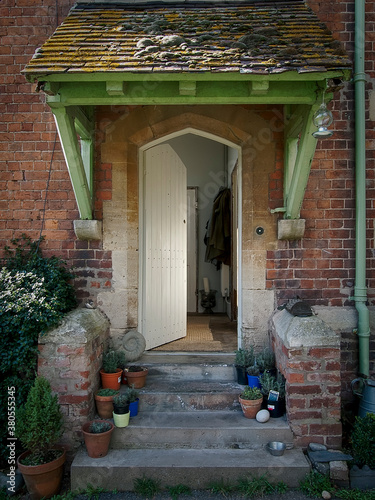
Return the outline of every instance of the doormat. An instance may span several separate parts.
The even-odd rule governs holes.
[[[214,341],[211,330],[209,326],[210,318],[209,316],[189,316],[187,322],[187,335],[183,338],[155,348],[152,350],[165,351],[189,351],[187,352],[198,351],[213,352],[222,351],[222,345],[220,341]]]

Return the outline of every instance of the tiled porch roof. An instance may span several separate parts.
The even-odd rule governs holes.
[[[351,62],[326,27],[302,0],[281,1],[258,1],[217,3],[197,2],[147,4],[78,3],[55,32],[34,55],[23,72],[30,78],[51,74],[84,73],[117,73],[135,72],[174,73],[178,72],[191,73],[237,73],[274,74],[288,71],[307,72],[321,72],[350,68]]]

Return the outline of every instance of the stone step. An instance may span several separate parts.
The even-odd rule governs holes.
[[[238,397],[241,392],[243,387],[235,382],[224,382],[204,380],[170,380],[154,377],[147,380],[145,387],[139,390],[139,395],[140,399],[139,406],[141,412],[187,411],[208,410],[240,410],[240,406]],[[125,390],[124,385],[121,390]]]
[[[271,419],[265,423],[260,423],[253,419],[246,419],[241,412],[205,411],[197,412],[142,412],[130,419],[129,427],[123,428],[115,428],[111,441],[111,447],[115,449],[150,448],[184,448],[199,449],[203,448],[252,449],[259,449],[269,441],[282,441],[289,444],[293,444],[293,436],[288,424],[284,418]]]
[[[90,484],[94,487],[122,491],[133,491],[135,479],[147,478],[160,482],[160,486],[170,486],[185,485],[195,489],[206,489],[213,483],[224,481],[228,483],[233,483],[242,478],[259,477],[266,474],[268,481],[276,483],[282,481],[290,487],[297,487],[301,481],[310,470],[309,465],[302,451],[298,449],[286,450],[283,456],[279,457],[271,456],[264,447],[255,450],[243,449],[136,449],[121,450],[117,449],[111,449],[106,457],[95,459],[89,458],[85,450],[81,448],[76,455],[71,467],[71,490],[86,489]]]
[[[161,379],[168,380],[193,380],[226,381],[224,380],[232,381],[236,380],[236,374],[234,364],[234,354],[230,353],[201,354],[195,353],[191,354],[161,353],[156,353],[146,352],[137,363],[147,367],[149,370],[147,380]]]

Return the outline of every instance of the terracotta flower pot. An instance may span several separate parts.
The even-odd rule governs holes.
[[[56,459],[45,464],[34,466],[28,466],[21,463],[23,458],[29,455],[29,451],[22,453],[17,460],[18,469],[22,474],[28,491],[30,495],[31,500],[39,500],[43,498],[51,498],[59,492],[63,475],[63,470],[66,457],[65,450],[60,449],[63,453]]]
[[[263,400],[263,397],[260,398],[256,400],[246,400],[239,397],[239,402],[240,402],[243,413],[246,418],[255,419],[256,415],[261,408]]]
[[[146,382],[146,378],[148,373],[148,369],[146,368],[145,368],[141,371],[130,372],[126,367],[124,370],[124,375],[126,376],[127,382],[130,387],[132,386],[136,389],[143,388]]]
[[[112,426],[109,430],[102,433],[90,433],[89,431],[92,421],[85,423],[82,428],[82,432],[84,436],[85,443],[89,457],[94,458],[99,458],[103,457],[107,455],[110,443],[112,433],[114,429],[114,424],[111,422],[107,422]]]
[[[101,396],[97,394],[95,394],[94,399],[95,397],[96,406],[98,414],[102,419],[108,419],[112,418],[113,406],[113,396]]]
[[[101,381],[102,383],[102,388],[107,388],[112,389],[119,390],[121,385],[121,379],[123,370],[119,368],[117,368],[115,373],[107,373],[102,370],[100,370]]]

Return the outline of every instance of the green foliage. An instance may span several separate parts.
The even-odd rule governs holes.
[[[125,351],[120,351],[108,350],[103,356],[103,369],[105,373],[116,373],[117,368],[123,368],[125,361]]]
[[[300,483],[299,488],[302,492],[308,496],[312,497],[316,496],[321,498],[323,491],[327,491],[333,493],[335,490],[332,485],[328,476],[322,474],[314,470],[313,469]]]
[[[113,396],[117,395],[119,391],[115,389],[111,389],[107,388],[103,389],[102,387],[96,394],[96,395],[104,397],[105,396]]]
[[[259,388],[255,387],[245,386],[242,392],[240,397],[245,400],[256,400],[262,398],[263,396]]]
[[[258,478],[246,478],[238,480],[238,491],[248,498],[256,497],[262,497],[270,494],[277,493],[281,494],[287,492],[287,486],[282,482],[280,482],[275,485],[269,482],[265,476],[262,476]]]
[[[255,347],[251,346],[247,349],[243,348],[239,348],[239,349],[235,351],[235,365],[239,367],[247,368],[247,367],[255,365],[255,361],[254,348]]]
[[[367,491],[356,489],[352,489],[348,490],[346,489],[342,489],[335,493],[336,496],[344,500],[375,500],[375,490],[367,490]]]
[[[352,453],[355,464],[359,466],[360,468],[366,465],[372,469],[375,469],[375,414],[367,413],[365,417],[356,417],[351,438]]]
[[[2,381],[0,385],[0,431],[1,442],[6,444],[6,423],[7,393],[8,387],[14,387],[17,407],[25,403],[27,396],[34,382],[37,363],[37,344],[39,335],[60,322],[64,314],[76,306],[75,292],[69,281],[74,277],[67,269],[64,262],[56,257],[44,258],[41,253],[39,246],[40,241],[33,242],[24,234],[21,239],[12,240],[13,248],[5,247],[5,256],[0,269],[0,331],[1,335],[0,354],[0,371],[2,375]],[[5,463],[7,459],[7,448],[2,443],[1,448],[1,458]]]
[[[215,482],[211,483],[208,487],[209,491],[214,494],[220,494],[225,497],[235,491],[236,487],[234,485],[227,482],[222,479],[222,480]]]
[[[134,484],[134,491],[142,496],[147,498],[151,498],[161,491],[160,482],[152,479],[143,477],[144,478],[139,478],[135,479]]]
[[[132,386],[127,388],[125,392],[126,397],[128,402],[131,403],[136,401],[137,400],[139,396],[139,392],[134,388],[134,384],[132,384]]]
[[[265,347],[260,354],[258,354],[256,358],[256,362],[259,367],[261,372],[275,368],[275,357],[274,353],[270,348],[266,347]]]
[[[247,373],[252,376],[258,376],[260,372],[259,366],[257,365],[252,365],[247,368]]]
[[[98,434],[106,432],[110,430],[111,429],[111,425],[109,422],[97,421],[93,421],[90,426],[89,431],[90,433],[94,434]]]
[[[166,488],[168,492],[171,496],[171,500],[178,500],[179,496],[182,495],[191,495],[191,488],[185,485],[178,485],[174,486],[170,486]]]
[[[122,394],[118,394],[113,397],[113,403],[117,406],[123,406],[128,404],[129,402],[126,393],[120,393]]]
[[[61,437],[63,428],[63,422],[59,404],[56,395],[52,394],[51,388],[49,383],[45,378],[38,376],[35,380],[34,384],[29,393],[27,399],[26,404],[18,409],[16,413],[16,435],[20,440],[25,449],[31,451],[32,455],[36,454],[40,457],[41,463],[48,461],[47,457],[48,453]]]
[[[273,376],[268,372],[264,372],[260,377],[261,389],[262,394],[268,396],[270,390],[273,390],[279,392],[279,397],[284,399],[286,394],[285,391],[285,380],[281,376],[277,378]]]

